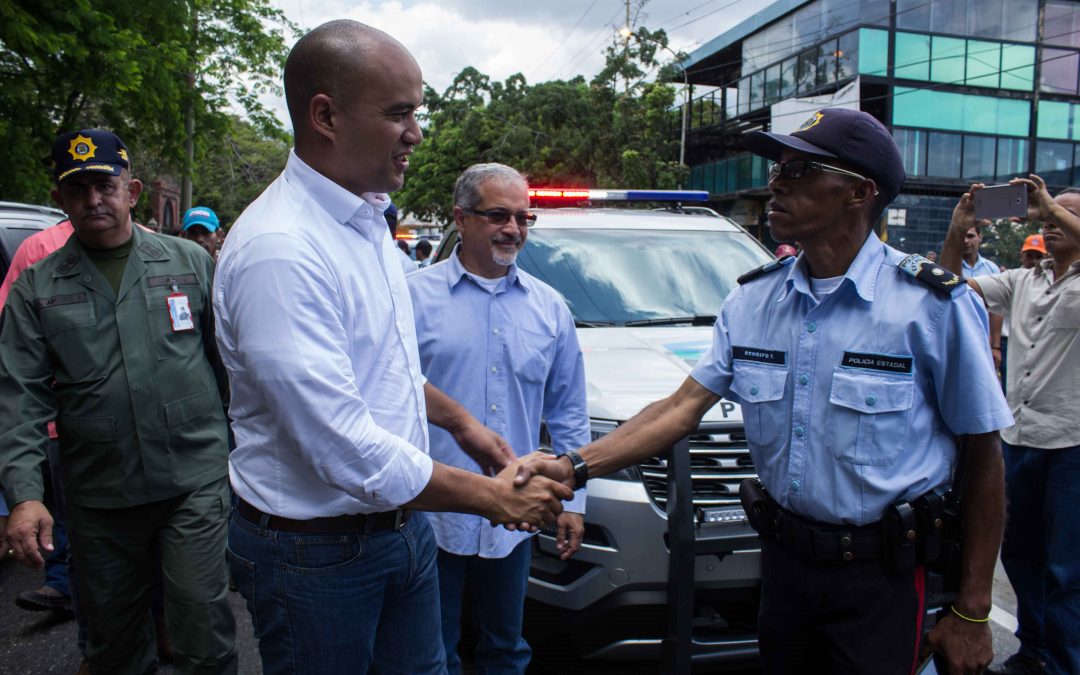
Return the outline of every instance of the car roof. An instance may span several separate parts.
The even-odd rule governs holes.
[[[23,224],[40,223],[46,226],[54,224],[66,218],[66,214],[61,210],[50,207],[19,203],[0,201],[0,221],[17,221]]]
[[[533,229],[601,229],[624,230],[628,229],[651,230],[730,232],[742,232],[741,228],[728,218],[711,214],[617,208],[535,208],[530,210],[539,217]]]

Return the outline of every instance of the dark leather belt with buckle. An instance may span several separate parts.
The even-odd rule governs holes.
[[[367,514],[357,514],[299,520],[266,514],[242,499],[237,499],[237,512],[245,519],[254,524],[262,526],[265,518],[265,528],[290,532],[310,533],[350,532],[368,534],[390,530],[398,530],[408,522],[410,515],[408,510],[399,509],[392,511]]]
[[[778,533],[777,540],[780,544],[792,549],[814,560],[850,562],[856,560],[869,560],[881,558],[883,553],[882,533],[880,522],[861,526],[848,526],[819,523],[798,516],[777,506],[779,512],[777,525]]]

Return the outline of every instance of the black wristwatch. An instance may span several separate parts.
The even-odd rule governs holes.
[[[562,455],[570,460],[574,481],[573,490],[584,488],[589,477],[588,466],[582,457],[575,451],[567,451]]]

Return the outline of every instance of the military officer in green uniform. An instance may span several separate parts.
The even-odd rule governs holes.
[[[83,130],[59,136],[52,151],[56,184],[52,197],[70,216],[75,233],[62,248],[25,271],[13,287],[0,320],[0,482],[11,509],[8,533],[17,558],[39,568],[51,544],[52,517],[42,503],[41,465],[46,461],[47,421],[56,418],[76,589],[88,620],[86,661],[92,674],[146,673],[156,668],[153,629],[149,616],[153,570],[152,549],[159,547],[165,584],[166,617],[176,654],[177,673],[236,672],[235,626],[227,600],[225,555],[228,506],[226,422],[222,403],[227,397],[227,381],[216,351],[211,310],[212,258],[196,243],[135,228],[129,215],[141,192],[141,182],[130,177],[128,152],[118,136],[102,130]]]

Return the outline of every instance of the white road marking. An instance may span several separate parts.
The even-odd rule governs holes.
[[[1018,624],[1017,618],[1013,615],[993,604],[990,613],[990,619],[994,622],[1012,632],[1016,631]]]

